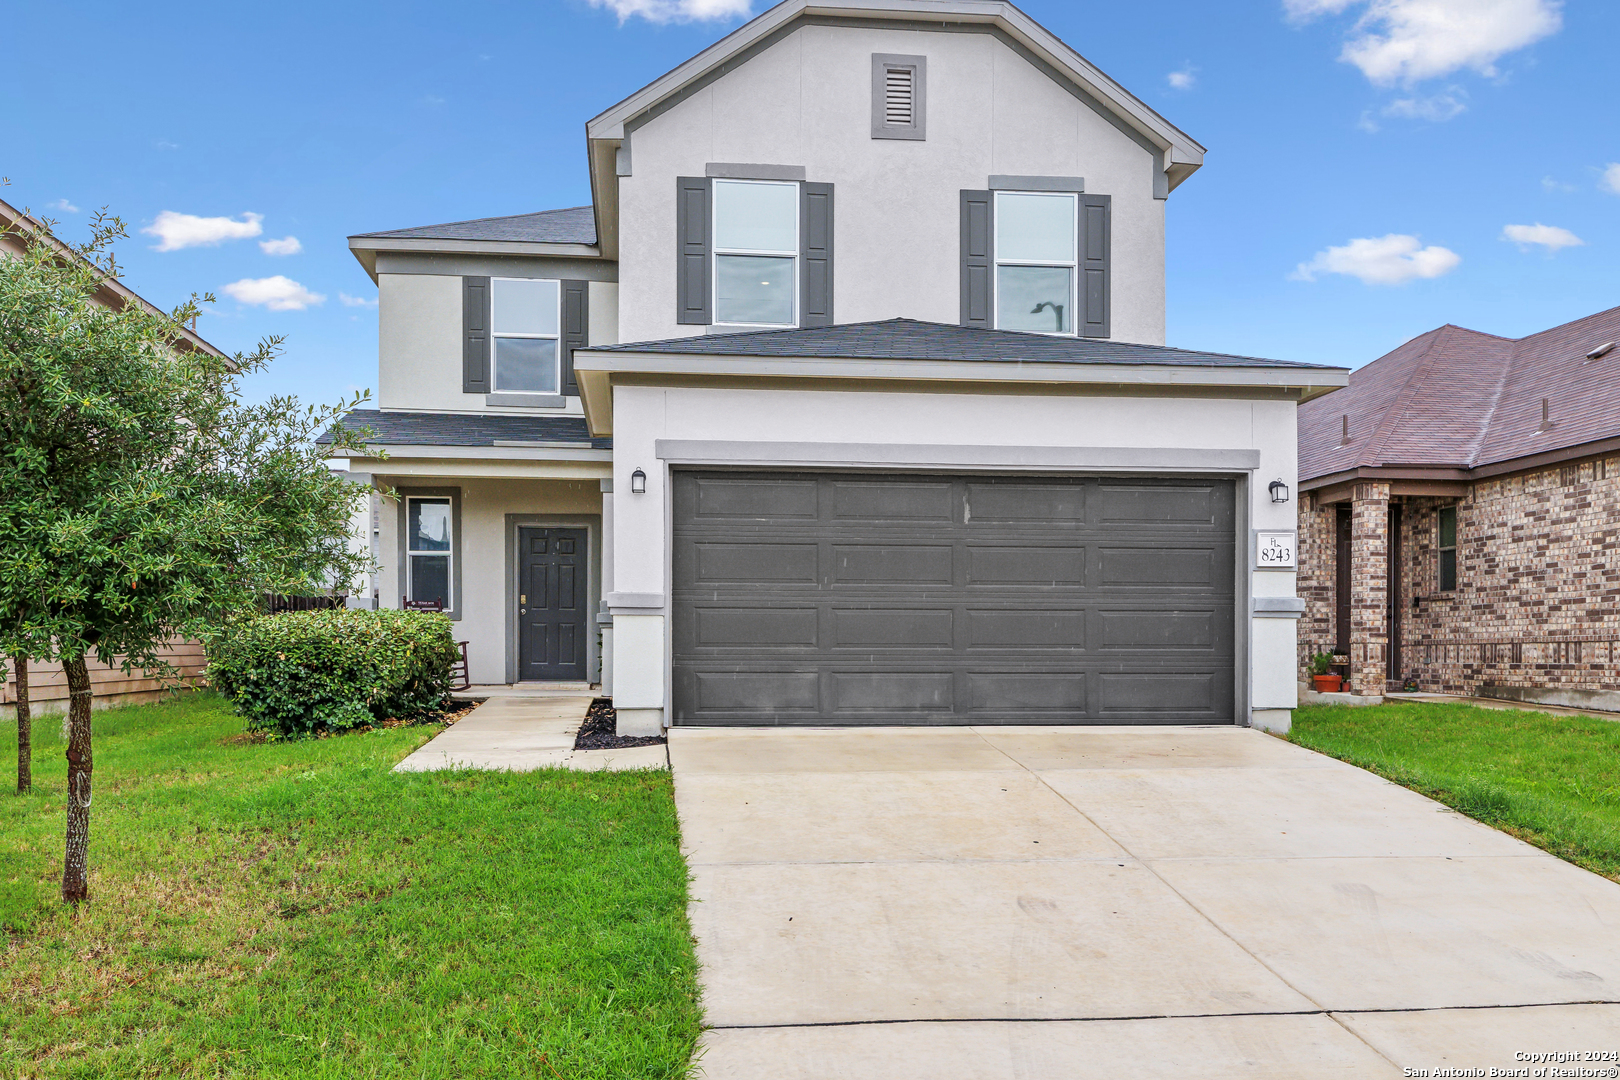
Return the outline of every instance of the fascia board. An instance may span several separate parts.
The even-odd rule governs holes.
[[[397,252],[440,254],[468,253],[475,254],[504,254],[547,257],[602,258],[602,249],[596,245],[563,243],[412,238],[382,238],[350,237],[349,248],[360,258],[362,253]],[[374,266],[374,254],[371,261]]]
[[[354,470],[385,482],[395,478],[421,478],[434,477],[454,480],[468,478],[532,480],[538,479],[589,480],[610,479],[613,473],[611,460],[591,461],[529,461],[453,458],[389,458],[385,459],[354,459]]]
[[[562,445],[550,446],[510,446],[472,447],[406,444],[366,443],[367,449],[382,449],[388,456],[379,459],[365,453],[339,452],[332,456],[351,458],[351,468],[359,468],[354,462],[360,460],[376,460],[396,462],[424,459],[441,460],[575,461],[580,462],[604,462],[612,460],[612,450]]]

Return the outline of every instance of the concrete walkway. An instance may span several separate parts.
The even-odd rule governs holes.
[[[593,695],[542,690],[529,693],[509,692],[493,696],[395,766],[394,772],[432,771],[457,768],[527,771],[549,766],[583,770],[620,770],[667,766],[666,748],[660,745],[613,750],[575,751],[574,745],[579,728],[593,700]]]
[[[890,1080],[1091,1077],[1264,1078],[1401,1077],[1404,1069],[1519,1067],[1518,1052],[1620,1047],[1620,887],[1370,774],[1246,728],[874,729],[870,730],[673,730],[669,745],[683,837],[694,878],[690,912],[699,947],[707,1024],[698,1067],[711,1080]]]

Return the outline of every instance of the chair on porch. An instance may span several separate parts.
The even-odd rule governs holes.
[[[452,664],[451,674],[457,680],[449,689],[453,692],[465,691],[471,687],[468,647],[469,641],[464,640],[456,642],[459,649],[459,659]],[[444,605],[442,597],[433,600],[413,601],[406,596],[402,596],[401,610],[412,610],[438,612],[444,612]]]

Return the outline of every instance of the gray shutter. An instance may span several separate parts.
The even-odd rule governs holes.
[[[960,207],[961,227],[961,257],[960,280],[961,326],[992,328],[991,297],[993,215],[990,191],[962,190]]]
[[[463,277],[463,392],[483,394],[490,392],[490,277]]]
[[[562,394],[569,396],[579,396],[579,391],[573,363],[573,353],[576,348],[585,348],[588,344],[588,282],[581,280],[565,280],[561,282],[562,294],[561,360],[562,382]]]
[[[677,322],[681,324],[708,324],[712,322],[712,307],[710,297],[710,181],[705,177],[678,177],[677,210]]]
[[[833,185],[825,183],[802,183],[801,188],[801,308],[799,324],[802,328],[834,325],[833,302],[833,244],[834,222]]]
[[[1110,338],[1110,195],[1082,195],[1083,228],[1080,297],[1084,318],[1079,328],[1081,336],[1092,338]]]

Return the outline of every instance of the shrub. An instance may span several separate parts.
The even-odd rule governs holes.
[[[224,628],[209,645],[209,674],[213,684],[233,701],[237,712],[247,718],[250,729],[293,738],[324,731],[341,731],[386,718],[419,719],[440,709],[449,691],[451,666],[459,657],[448,617],[440,613],[390,610],[371,611],[338,609],[287,613],[249,618]]]

